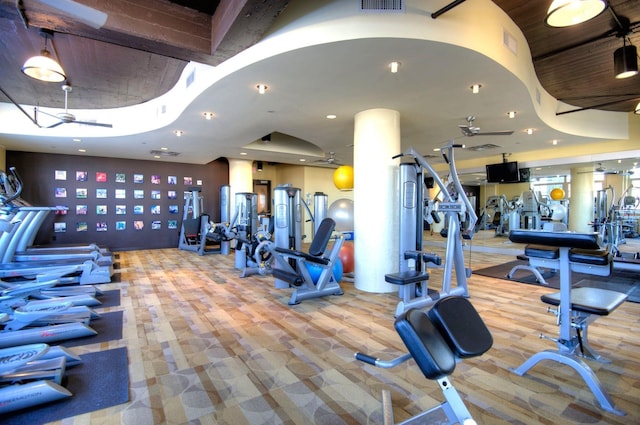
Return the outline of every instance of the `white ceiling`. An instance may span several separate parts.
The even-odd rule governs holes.
[[[264,40],[216,67],[191,63],[174,89],[162,98],[119,110],[73,110],[73,91],[69,95],[69,107],[80,120],[112,123],[113,129],[66,124],[50,129],[39,129],[10,103],[0,104],[0,138],[5,149],[204,164],[220,157],[298,164],[303,157],[308,165],[334,151],[340,163],[352,163],[354,114],[372,108],[389,108],[400,112],[403,149],[412,146],[424,154],[438,154],[432,151],[454,137],[469,147],[491,143],[500,147],[486,151],[464,150],[456,154],[464,174],[482,170],[482,164],[501,162],[503,153],[530,167],[554,166],[533,174],[558,174],[577,164],[592,165],[602,161],[609,169],[630,169],[640,158],[640,144],[616,143],[615,151],[586,152],[584,145],[628,137],[628,120],[640,120],[639,116],[616,112],[590,111],[554,116],[562,108],[538,86],[524,39],[502,11],[489,0],[470,0],[434,21],[428,15],[448,1],[408,1],[405,14],[385,15],[364,15],[340,2],[294,2],[282,15]],[[512,136],[487,136],[463,137],[459,127],[469,115],[476,116],[475,124],[484,131],[515,130]],[[313,149],[304,150],[305,143],[295,144],[293,154],[284,150],[292,147],[291,141],[274,138],[271,143],[261,143],[260,138],[275,131],[311,143]],[[501,42],[505,30],[518,41],[518,55],[513,55]],[[473,38],[480,36],[496,42],[475,51]],[[180,155],[155,159],[149,152],[163,148]],[[393,60],[401,62],[399,73],[390,74],[388,64]],[[265,83],[269,88],[263,96],[257,93],[256,84]],[[479,94],[473,95],[469,89],[474,82],[483,85]],[[208,122],[202,115],[208,110],[216,115]],[[40,115],[42,125],[56,121]],[[518,111],[514,119],[507,118],[507,111]],[[33,105],[22,105],[29,114],[33,113]],[[456,35],[446,39],[444,28]],[[536,129],[533,135],[525,134],[527,127]],[[175,130],[185,131],[182,137],[176,137]],[[337,118],[329,121],[326,114],[335,114]],[[256,141],[258,149],[247,146]],[[42,109],[55,113],[60,109]],[[438,157],[429,161],[443,162]]]

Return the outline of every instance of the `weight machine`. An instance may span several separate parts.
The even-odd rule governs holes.
[[[271,220],[266,219],[261,225],[258,215],[257,207],[258,205],[256,193],[244,192],[238,192],[235,197],[236,205],[236,211],[233,223],[235,223],[235,234],[234,239],[236,240],[235,255],[235,268],[242,270],[240,277],[246,277],[256,274],[265,275],[271,273],[271,264],[273,260],[272,252],[273,246],[272,237]]]
[[[220,187],[220,197],[221,223],[217,224],[210,222],[210,217],[207,213],[202,213],[203,207],[203,198],[201,195],[202,187],[191,187],[185,198],[185,204],[179,240],[179,249],[196,252],[200,255],[213,254],[218,254],[228,255],[230,250],[230,241],[232,237],[229,230],[230,206],[230,188],[227,184]]]
[[[274,190],[274,242],[276,248],[300,251],[302,244],[303,225],[301,194],[301,189],[290,186],[290,184],[277,186]],[[276,277],[275,282],[275,288],[290,288],[289,282]],[[295,268],[295,261],[291,259],[290,265]]]
[[[396,309],[396,317],[411,308],[421,308],[431,305],[441,298],[453,295],[468,296],[467,278],[471,275],[471,269],[465,267],[462,239],[472,239],[477,216],[458,178],[454,160],[454,149],[463,146],[451,144],[442,149],[442,155],[449,167],[449,173],[451,180],[451,188],[443,182],[425,158],[412,148],[395,157],[408,156],[414,158],[414,163],[400,163],[400,201],[399,224],[400,231],[399,240],[399,272],[385,275],[385,281],[399,286],[400,301]],[[446,225],[446,249],[441,290],[437,291],[428,288],[427,282],[429,278],[427,268],[428,262],[440,267],[442,259],[436,254],[423,252],[423,231],[424,179],[423,170],[427,170],[440,189],[444,199],[436,204],[436,211],[444,214]],[[452,287],[454,269],[457,285]]]

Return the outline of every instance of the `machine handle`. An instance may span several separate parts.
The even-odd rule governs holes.
[[[375,366],[378,359],[372,356],[363,353],[357,352],[355,354],[355,359]]]

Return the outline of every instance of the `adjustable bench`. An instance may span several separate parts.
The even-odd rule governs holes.
[[[462,399],[448,378],[454,371],[457,361],[467,358],[479,356],[489,350],[493,343],[492,336],[479,315],[469,300],[461,296],[451,296],[438,300],[428,312],[416,309],[410,309],[396,318],[394,326],[409,352],[390,361],[384,361],[363,353],[355,353],[355,359],[381,368],[391,368],[413,358],[426,378],[438,381],[446,401],[401,423],[402,425],[429,423],[428,415],[440,410],[446,415],[449,424],[459,423],[467,425],[475,423]],[[389,425],[394,423],[390,392],[385,389],[382,393],[384,424]]]
[[[557,344],[558,350],[546,350],[535,354],[513,371],[520,377],[542,360],[553,360],[571,367],[578,372],[589,387],[603,409],[618,415],[625,415],[624,411],[618,409],[608,395],[592,369],[580,357],[590,358],[602,362],[608,362],[595,353],[587,342],[587,327],[599,316],[610,315],[626,298],[626,294],[598,288],[571,288],[571,271],[595,274],[608,275],[611,269],[611,257],[608,252],[599,249],[597,233],[553,232],[530,230],[511,230],[509,238],[512,242],[541,245],[557,248],[559,252],[558,267],[560,274],[560,292],[543,295],[541,301],[559,307],[554,313],[559,317],[559,337],[555,339],[551,338]]]

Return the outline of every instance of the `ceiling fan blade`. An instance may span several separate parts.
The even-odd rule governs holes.
[[[511,135],[515,132],[513,131],[497,131],[493,132],[480,132],[475,134],[480,136],[484,135],[486,136],[489,135],[495,136],[500,135]]]
[[[61,119],[56,115],[52,114],[42,110],[38,108],[37,110],[39,114],[40,113],[57,119]]]
[[[34,117],[31,117],[17,102],[13,100],[14,99],[0,87],[0,92],[4,94],[14,106],[15,106],[26,116],[33,122],[36,126],[41,127],[38,123],[37,120],[37,111],[38,110],[34,109]]]
[[[90,122],[74,120],[72,123],[80,124],[84,125],[97,126],[109,128],[113,128],[112,124],[101,123],[95,122]]]
[[[65,123],[64,121],[60,121],[56,123],[46,127],[44,128],[54,128],[60,125]]]
[[[95,29],[100,29],[106,22],[108,15],[101,11],[79,3],[72,0],[38,0],[42,3],[54,9],[58,10],[64,14],[74,18],[83,23]]]

